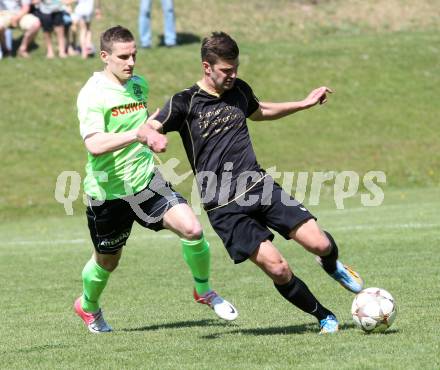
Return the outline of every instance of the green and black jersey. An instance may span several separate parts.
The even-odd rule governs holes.
[[[81,136],[85,139],[88,135],[99,132],[112,133],[120,133],[134,129],[144,123],[148,116],[147,104],[148,92],[148,84],[142,77],[134,76],[123,85],[119,85],[109,79],[101,72],[97,72],[91,77],[80,91],[77,102]],[[124,148],[98,156],[88,153],[88,161],[86,167],[86,177],[84,181],[84,192],[96,200],[109,200],[123,197],[138,192],[147,186],[153,174],[154,166],[154,160],[152,152],[144,145],[140,143],[134,143]]]

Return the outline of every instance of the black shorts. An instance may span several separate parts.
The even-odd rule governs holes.
[[[44,32],[52,32],[54,26],[64,26],[63,12],[56,12],[48,14],[43,13],[39,10],[35,10],[34,14],[39,18]]]
[[[296,201],[268,176],[247,192],[243,196],[224,206],[207,212],[211,225],[222,240],[230,256],[236,264],[242,262],[251,256],[264,240],[274,240],[274,234],[268,229],[270,228],[276,231],[286,239],[290,239],[289,234],[293,229],[309,219],[316,219],[304,206]],[[250,205],[243,205],[243,202],[254,203]],[[252,198],[259,200],[252,202]],[[272,190],[267,187],[272,185]]]
[[[163,216],[169,209],[178,204],[187,203],[183,197],[172,189],[171,184],[165,181],[158,171],[157,171],[146,188],[132,196],[128,196],[120,199],[102,201],[98,201],[88,197],[88,206],[86,211],[90,233],[95,249],[98,253],[105,254],[115,254],[124,246],[131,232],[132,226],[135,221],[144,227],[155,231],[159,231],[163,229]]]

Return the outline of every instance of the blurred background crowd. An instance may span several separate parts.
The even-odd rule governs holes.
[[[80,55],[84,59],[95,55],[95,47],[92,40],[92,19],[100,19],[102,15],[101,11],[100,0],[0,0],[0,57],[15,56],[25,58],[30,58],[33,42],[38,32],[42,32],[47,58],[52,59],[56,57],[63,58]],[[138,29],[140,38],[140,46],[144,48],[150,48],[152,44],[151,17],[152,0],[140,0],[139,9]],[[164,46],[171,47],[176,46],[176,38],[174,8],[173,0],[161,0],[164,20]],[[14,39],[13,35],[19,37]],[[17,32],[13,32],[15,28]]]

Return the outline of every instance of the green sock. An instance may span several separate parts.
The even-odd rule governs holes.
[[[101,294],[107,283],[108,279],[111,273],[97,264],[93,258],[88,261],[84,268],[82,272],[83,285],[82,306],[83,310],[87,312],[94,312],[98,311],[99,307],[99,298]]]
[[[210,266],[210,253],[209,244],[203,236],[198,240],[191,240],[181,239],[184,260],[185,260],[191,271],[194,279],[196,292],[200,295],[206,293],[211,289],[209,284]]]

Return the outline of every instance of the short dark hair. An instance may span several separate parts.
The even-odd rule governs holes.
[[[202,61],[206,61],[210,64],[215,64],[218,59],[232,60],[236,59],[239,55],[239,49],[237,43],[229,35],[224,32],[213,32],[209,37],[205,37],[202,42],[201,51],[201,57]]]
[[[111,54],[112,50],[112,47],[115,42],[129,42],[134,41],[134,37],[132,33],[126,28],[118,25],[108,29],[101,34],[100,41],[100,47],[101,51],[105,51]]]

